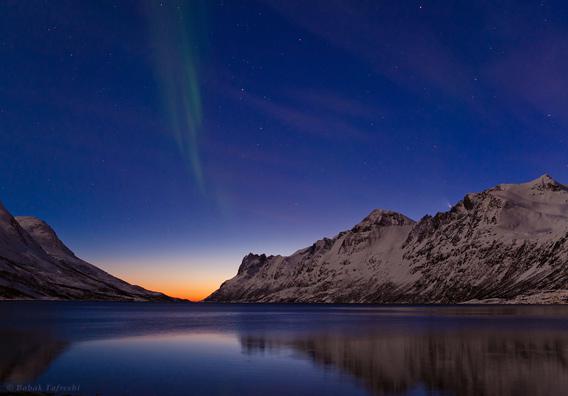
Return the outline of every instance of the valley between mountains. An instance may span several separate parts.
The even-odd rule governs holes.
[[[408,304],[495,303],[568,303],[568,187],[545,174],[537,179],[521,184],[501,184],[481,192],[468,194],[448,211],[425,217],[417,222],[402,214],[377,208],[354,227],[331,238],[324,238],[290,256],[251,254],[244,257],[235,277],[225,282],[205,302],[262,303],[385,303]],[[0,203],[0,299],[97,300],[140,301],[177,301],[177,299],[127,283],[80,259],[60,239],[48,224],[34,217],[13,217]]]

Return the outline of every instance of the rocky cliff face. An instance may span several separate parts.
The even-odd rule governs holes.
[[[228,302],[433,303],[486,302],[566,302],[568,294],[568,188],[546,175],[527,183],[500,185],[480,193],[468,194],[447,212],[425,217],[417,223],[401,214],[377,209],[354,227],[330,239],[326,238],[287,257],[250,254],[244,258],[237,275],[224,283],[206,300]]]
[[[0,299],[37,299],[122,300],[133,301],[164,300],[175,300],[163,294],[146,290],[123,281],[80,259],[59,239],[51,227],[41,220],[34,217],[13,217],[0,203]]]

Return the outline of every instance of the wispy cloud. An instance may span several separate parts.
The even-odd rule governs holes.
[[[305,90],[292,90],[291,92],[294,96],[302,99],[306,104],[311,105],[317,108],[337,114],[341,114],[343,116],[366,120],[374,120],[385,114],[385,109],[371,106],[339,94],[330,90]]]
[[[566,112],[568,105],[568,76],[566,72],[568,68],[568,44],[566,40],[568,32],[564,31],[557,31],[537,38],[511,51],[505,56],[492,64],[488,69],[487,76],[493,80],[495,85],[500,88],[500,92],[507,101],[516,105],[511,107],[522,108],[528,106],[542,117],[568,123],[568,116]]]
[[[374,2],[357,2],[337,0],[302,2],[282,0],[266,0],[266,3],[282,15],[303,28],[371,64],[378,73],[409,90],[416,92],[423,92],[424,88],[438,90],[446,94],[468,100],[474,88],[470,78],[472,71],[441,40],[430,25],[419,14],[420,10],[417,5],[412,13],[404,7],[390,7],[386,4]],[[412,31],[400,27],[400,19],[411,19]],[[407,15],[402,13],[409,11]]]
[[[326,138],[337,139],[348,139],[367,140],[370,133],[355,126],[347,121],[342,113],[325,111],[325,108],[316,109],[314,105],[311,110],[306,108],[300,104],[296,106],[248,94],[244,100],[249,105],[253,106],[278,120],[282,123],[298,131]]]
[[[226,85],[219,91],[236,101],[241,105],[260,112],[287,127],[292,131],[315,136],[330,140],[346,140],[367,141],[372,138],[376,137],[375,121],[381,117],[384,111],[333,92],[307,89],[279,89],[280,96],[265,96]]]
[[[564,112],[568,105],[568,45],[566,41],[568,34],[562,19],[554,16],[552,8],[536,3],[505,2],[499,10],[488,2],[461,7],[478,18],[470,27],[478,27],[486,38],[487,45],[468,48],[452,46],[452,37],[445,34],[432,22],[439,20],[439,15],[428,14],[430,9],[442,12],[440,7],[420,6],[415,2],[389,4],[370,1],[327,0],[304,2],[285,0],[263,0],[275,11],[294,24],[369,64],[376,72],[409,92],[426,97],[435,91],[460,102],[464,107],[495,128],[494,120],[500,119],[503,113],[512,115],[527,127],[543,126],[542,118],[568,125],[568,117]],[[456,17],[456,7],[448,4],[448,16]],[[464,35],[460,40],[466,40],[468,36]],[[450,30],[460,33],[459,28]]]

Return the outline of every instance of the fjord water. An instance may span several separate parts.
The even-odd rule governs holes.
[[[102,395],[408,395],[563,395],[568,387],[568,308],[561,306],[399,306],[345,305],[250,305],[54,302],[1,302],[0,310],[0,389],[4,391],[32,390],[39,393],[57,389],[61,394]]]

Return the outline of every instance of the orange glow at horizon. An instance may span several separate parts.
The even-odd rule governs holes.
[[[130,283],[136,284],[148,290],[160,292],[172,297],[187,299],[196,302],[202,300],[218,289],[220,285],[225,279],[219,282],[201,283],[197,284],[193,282],[189,284],[185,283],[181,284],[178,282],[171,282],[167,283],[155,282],[151,280],[143,280],[137,281],[133,279],[131,280],[126,277],[125,280]]]
[[[221,270],[210,264],[200,268],[196,268],[182,262],[178,259],[173,259],[166,264],[157,260],[150,265],[149,262],[141,262],[129,263],[125,262],[100,264],[99,266],[115,276],[127,282],[152,291],[160,292],[172,297],[187,299],[194,301],[201,301],[213,292],[218,289],[222,282],[236,275],[237,268],[230,270]]]
[[[121,279],[149,290],[163,293],[171,297],[187,299],[195,302],[202,300],[218,289],[222,282],[229,278],[219,280],[204,280],[198,281],[194,279],[191,281],[174,277],[171,279],[155,279],[142,276],[137,276],[134,274],[125,274],[123,275],[118,275]]]

